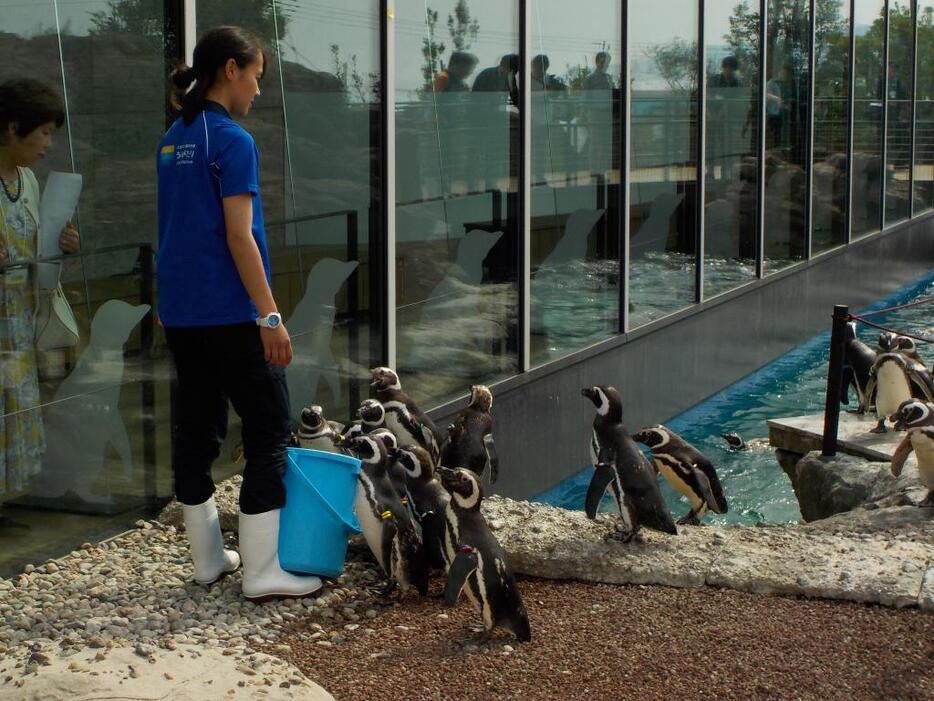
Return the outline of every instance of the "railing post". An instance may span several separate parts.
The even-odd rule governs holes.
[[[841,393],[843,378],[843,368],[846,340],[846,327],[848,316],[848,305],[835,305],[834,307],[830,346],[822,450],[822,455],[828,457],[836,456]]]

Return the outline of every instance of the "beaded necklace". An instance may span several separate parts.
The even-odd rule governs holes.
[[[19,173],[17,168],[17,182],[15,195],[11,192],[5,179],[0,175],[0,184],[7,199],[12,203],[16,203],[22,194],[22,178]]]

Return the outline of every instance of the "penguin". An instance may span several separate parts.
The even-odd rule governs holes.
[[[383,427],[375,430],[368,434],[366,434],[381,441],[387,450],[398,447],[398,442],[395,435],[387,428]]]
[[[872,367],[877,355],[869,346],[858,339],[856,322],[847,322],[845,350],[844,355],[844,377],[841,389],[840,403],[849,405],[849,388],[853,388],[856,394],[857,406],[855,413],[862,414],[872,401],[866,394]]]
[[[447,580],[444,594],[447,605],[455,605],[462,591],[466,590],[467,596],[481,613],[485,629],[484,639],[489,639],[495,627],[502,627],[511,631],[520,642],[531,641],[530,623],[514,575],[507,561],[505,552],[492,533],[480,510],[482,495],[477,477],[470,470],[439,467],[438,472],[443,486],[451,495],[445,513],[445,552],[448,563]]]
[[[729,433],[721,434],[721,437],[727,442],[729,451],[744,451],[749,449],[748,445],[742,437],[737,433],[731,432]]]
[[[734,452],[750,450],[756,450],[770,447],[768,438],[753,438],[747,441],[739,434],[735,432],[721,434],[721,436],[727,443],[727,449]]]
[[[445,569],[448,563],[445,558],[444,541],[444,516],[450,497],[435,475],[434,467],[426,451],[420,447],[410,445],[388,450],[390,459],[403,470],[405,477],[405,486],[410,509],[421,529],[421,536],[428,560],[434,569]]]
[[[302,409],[300,419],[300,425],[296,437],[299,447],[319,450],[327,452],[338,453],[342,452],[339,446],[340,434],[331,423],[326,420],[322,408],[318,404]]]
[[[385,367],[378,367],[371,370],[372,378],[371,387],[375,389],[376,398],[382,405],[385,411],[385,424],[394,433],[400,444],[415,444],[425,449],[436,464],[439,458],[441,438],[437,428],[427,414],[422,413],[416,405],[402,389],[397,373],[392,369]]]
[[[919,354],[914,340],[908,337],[897,334],[893,332],[882,332],[879,337],[878,345],[881,352],[897,352],[912,360],[926,368],[926,365]]]
[[[491,412],[493,397],[489,388],[483,385],[473,385],[471,389],[470,403],[451,424],[448,428],[449,433],[441,452],[440,465],[462,467],[472,470],[480,479],[482,485],[485,479],[494,485],[498,479],[499,465],[493,438],[493,422]]]
[[[669,510],[662,497],[653,468],[633,441],[622,421],[622,404],[620,394],[614,387],[594,386],[582,389],[582,395],[588,398],[597,408],[592,431],[591,448],[595,471],[588,488],[585,505],[588,517],[595,518],[599,503],[608,486],[613,490],[623,521],[623,541],[629,541],[642,526],[677,535],[677,529]]]
[[[347,428],[345,436],[349,438],[355,437],[358,435],[368,434],[380,428],[383,428],[385,424],[385,411],[379,401],[375,399],[366,399],[361,404],[357,411],[357,420],[353,421]]]
[[[720,514],[727,513],[728,507],[719,479],[711,462],[694,447],[682,438],[662,425],[644,428],[637,434],[632,436],[633,440],[650,448],[655,467],[668,481],[674,488],[686,498],[691,506],[691,510],[676,523],[680,525],[698,525],[708,509]]]
[[[371,436],[359,436],[343,443],[361,462],[354,509],[366,542],[374,556],[391,581],[383,593],[388,594],[396,584],[400,591],[400,599],[404,598],[410,586],[414,586],[422,596],[427,595],[429,568],[423,547],[409,512],[402,503],[390,480],[388,472],[388,455],[385,447],[381,441]]]
[[[868,400],[875,392],[875,402],[878,425],[869,432],[876,433],[883,433],[887,431],[885,424],[886,419],[897,412],[902,403],[913,398],[918,398],[934,403],[934,385],[929,374],[922,366],[898,352],[886,352],[878,355],[872,367],[866,393],[867,403],[864,408],[868,408]]]
[[[910,400],[903,403],[891,418],[896,422],[896,427],[901,426],[908,431],[895,450],[891,464],[891,471],[894,476],[899,476],[911,452],[915,452],[917,460],[919,477],[923,485],[928,489],[928,494],[917,506],[924,507],[934,507],[934,404],[914,400]]]

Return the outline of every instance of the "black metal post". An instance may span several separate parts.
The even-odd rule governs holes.
[[[839,418],[841,391],[843,379],[843,368],[846,338],[846,327],[848,316],[848,305],[835,305],[833,313],[825,409],[822,455],[828,457],[836,456],[837,449],[838,425]]]

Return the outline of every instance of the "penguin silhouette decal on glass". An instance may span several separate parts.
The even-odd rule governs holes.
[[[727,513],[728,507],[720,481],[710,460],[694,447],[682,438],[662,425],[646,428],[632,437],[635,442],[645,444],[652,452],[652,458],[656,468],[676,490],[688,500],[691,510],[676,523],[680,524],[698,525],[708,509],[720,514]]]
[[[150,310],[149,305],[132,305],[119,300],[108,300],[98,309],[92,320],[89,344],[82,353],[72,371],[59,387],[44,416],[48,446],[44,459],[43,471],[36,477],[31,489],[32,493],[46,497],[60,496],[71,492],[87,503],[112,504],[110,496],[102,498],[93,490],[105,465],[108,448],[115,450],[123,466],[126,482],[132,481],[133,459],[130,439],[120,409],[120,399],[124,370],[124,346],[133,330]]]
[[[611,489],[621,516],[621,540],[628,542],[642,526],[676,535],[677,529],[659,488],[654,470],[632,439],[622,421],[622,405],[619,393],[615,388],[607,386],[595,386],[582,389],[582,395],[590,399],[597,409],[591,437],[591,448],[595,471],[586,495],[585,508],[588,517],[595,518],[601,500],[607,488]]]
[[[430,292],[420,306],[422,311],[418,323],[412,325],[410,342],[404,345],[412,350],[404,361],[416,368],[445,367],[447,372],[457,367],[474,367],[464,361],[465,355],[472,353],[480,355],[479,360],[486,360],[486,341],[499,335],[483,311],[483,262],[492,248],[501,237],[503,232],[489,232],[475,229],[468,232],[459,242],[456,259],[448,268],[443,278]]]
[[[921,507],[934,507],[934,404],[913,399],[903,403],[891,418],[896,424],[896,430],[906,430],[907,434],[898,445],[892,459],[891,466],[892,475],[899,477],[909,456],[913,451],[917,459],[919,477],[922,484],[928,491],[927,496],[917,505]]]
[[[305,294],[285,323],[290,331],[294,360],[286,367],[286,377],[289,390],[292,417],[299,418],[305,402],[317,400],[320,381],[324,381],[329,387],[333,401],[337,404],[341,398],[341,388],[338,364],[333,355],[331,344],[336,311],[335,297],[358,266],[357,261],[345,262],[330,258],[324,258],[316,263],[307,276]]]
[[[529,620],[513,573],[506,559],[506,554],[492,533],[480,510],[482,495],[476,476],[467,470],[439,467],[438,472],[443,485],[451,495],[445,514],[445,557],[449,564],[447,573],[448,579],[445,589],[445,600],[450,605],[456,604],[461,592],[466,591],[468,597],[479,610],[482,616],[485,632],[484,638],[489,638],[495,627],[503,627],[511,631],[519,641],[527,642],[531,640]]]

